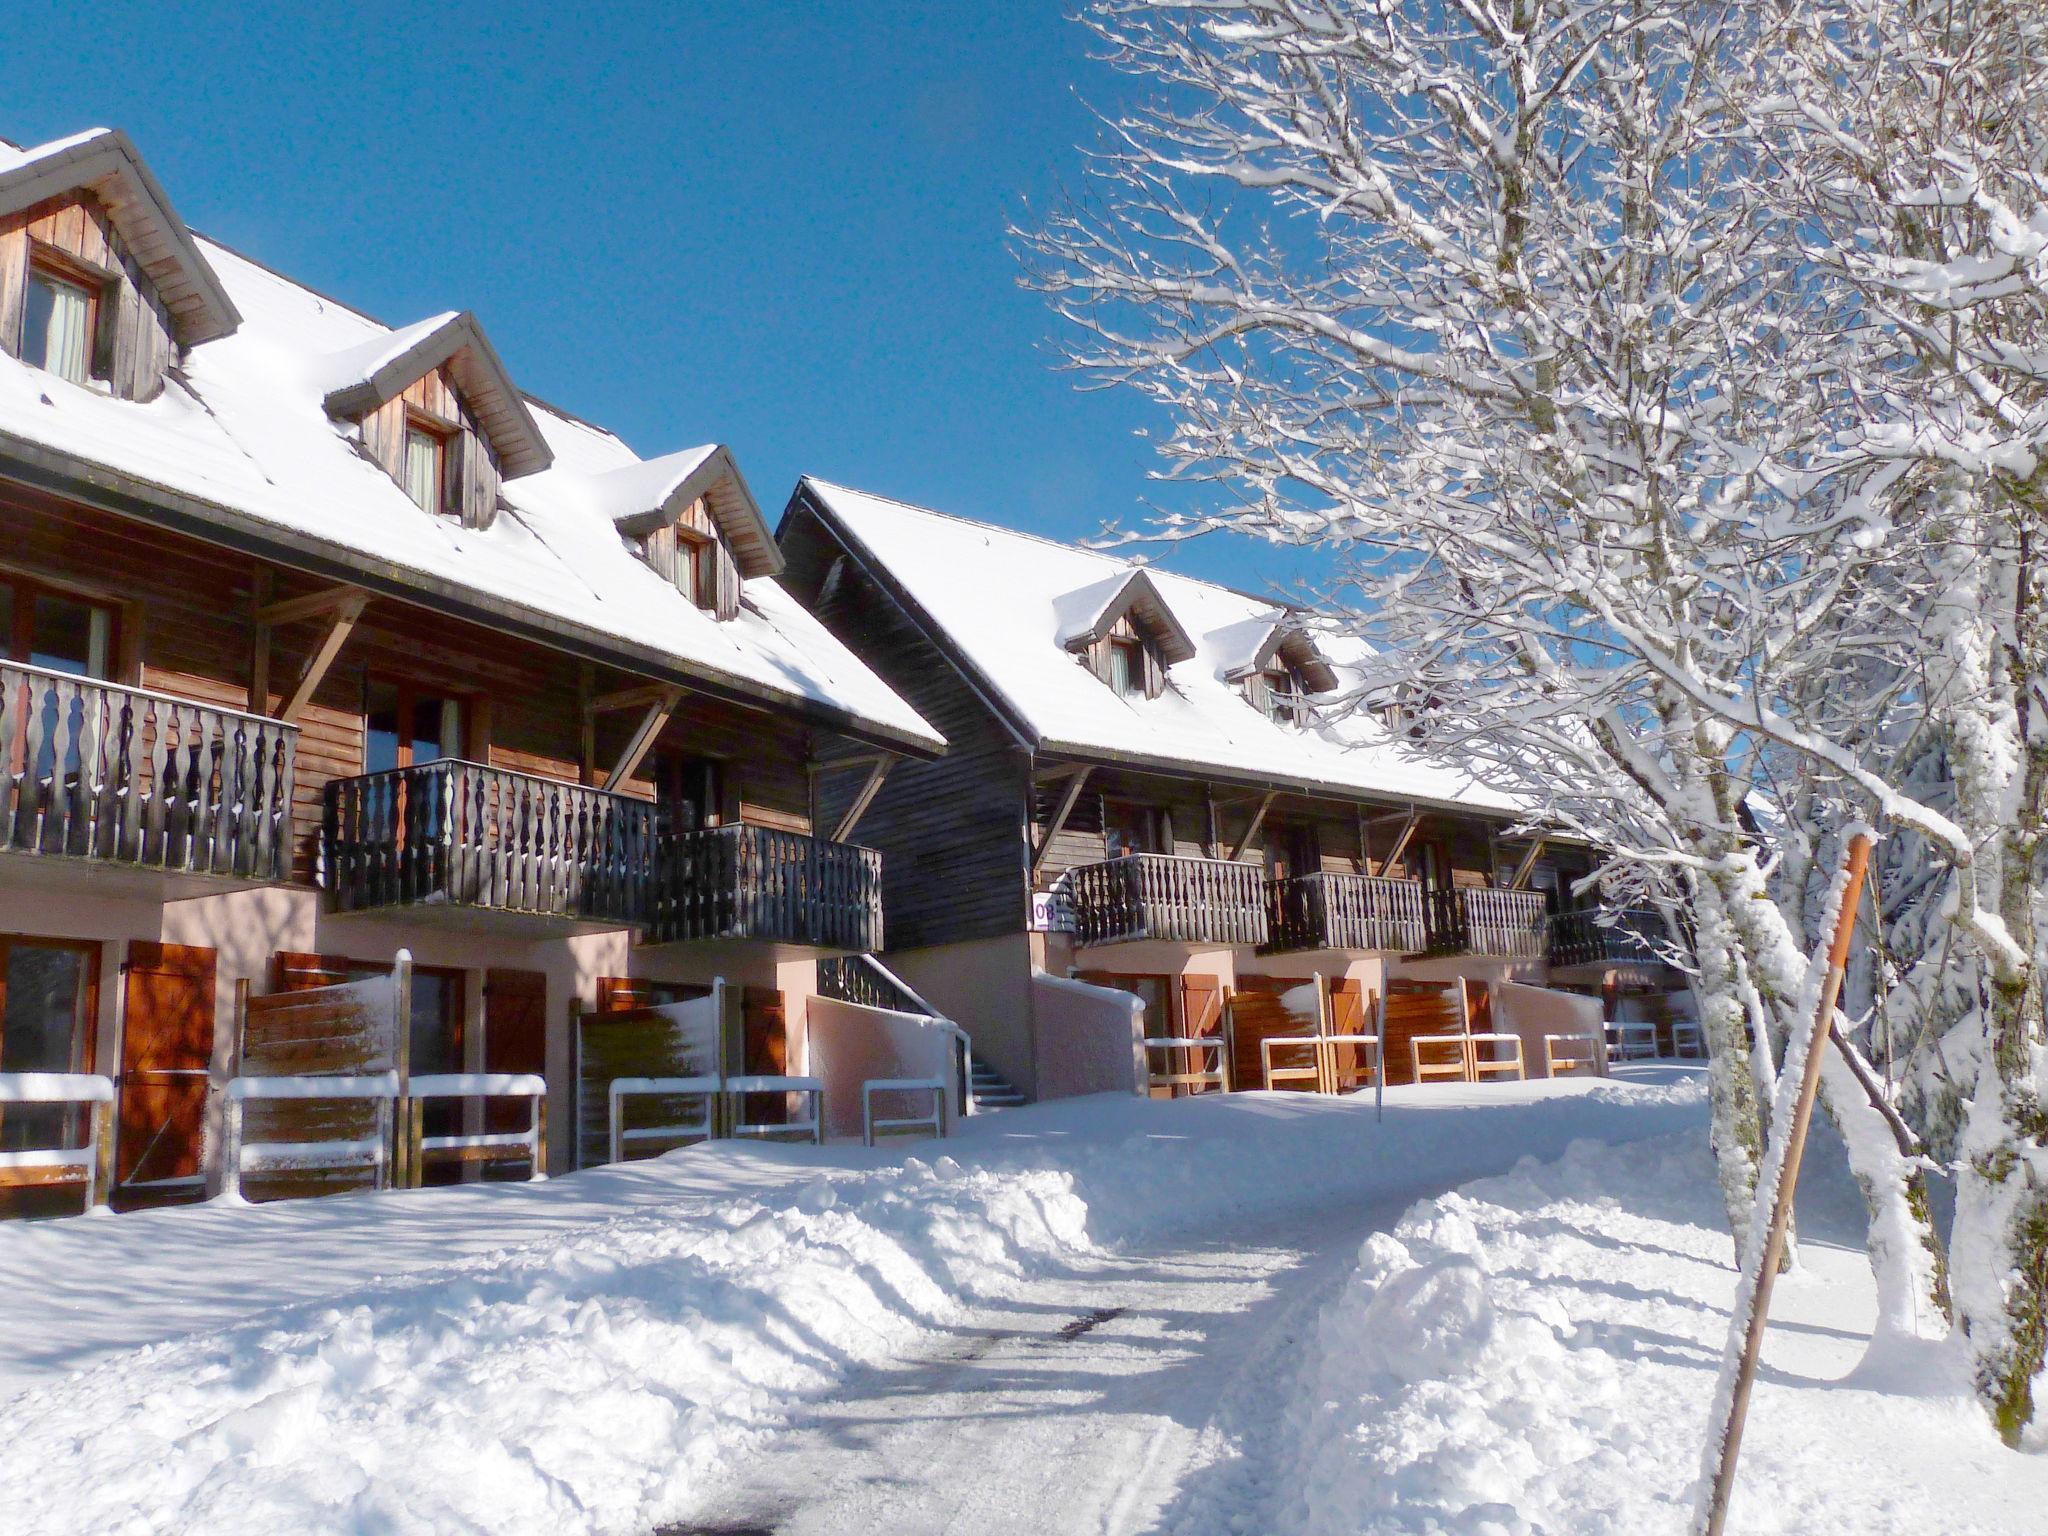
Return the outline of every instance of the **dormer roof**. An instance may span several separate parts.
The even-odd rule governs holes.
[[[179,345],[188,347],[234,333],[242,317],[163,190],[124,133],[100,127],[21,152],[19,158],[0,165],[0,218],[70,195],[89,193],[100,204],[129,253],[141,268],[170,317]]]
[[[675,522],[690,503],[703,499],[743,578],[772,577],[782,573],[785,563],[770,528],[726,445],[712,444],[671,453],[589,477],[581,488],[597,511],[630,537],[643,537]]]
[[[1281,610],[1214,630],[1204,637],[1205,647],[1216,660],[1218,675],[1228,682],[1240,682],[1270,669],[1276,660],[1298,673],[1311,692],[1330,692],[1338,686],[1338,676],[1299,617]]]
[[[463,311],[440,314],[329,356],[324,370],[325,410],[336,419],[358,420],[393,400],[434,369],[446,366],[456,388],[497,458],[503,479],[510,480],[546,469],[554,457],[525,402],[472,313]]]
[[[1196,653],[1194,643],[1167,605],[1156,584],[1144,567],[1132,567],[1054,598],[1054,607],[1060,643],[1069,650],[1082,650],[1103,638],[1122,619],[1128,617],[1138,632],[1153,644],[1164,666],[1192,659]]]

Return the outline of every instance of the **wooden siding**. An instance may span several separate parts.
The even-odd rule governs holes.
[[[679,513],[675,523],[649,534],[642,543],[642,553],[648,564],[665,579],[685,591],[683,564],[687,541],[678,536],[678,528],[686,528],[713,543],[715,574],[708,604],[703,593],[697,594],[696,600],[722,622],[736,618],[740,610],[741,575],[735,558],[702,497]]]
[[[567,655],[393,600],[373,601],[300,718],[293,820],[296,878],[310,880],[325,785],[363,771],[365,688],[370,677],[410,681],[418,691],[460,696],[471,703],[464,755],[494,766],[574,781],[582,775],[582,667]],[[119,605],[122,627],[118,680],[226,707],[246,708],[253,655],[254,562],[199,541],[65,503],[21,487],[0,485],[0,516],[8,531],[0,566]],[[657,744],[723,762],[728,817],[799,831],[808,830],[810,730],[787,716],[687,695]],[[324,631],[323,620],[304,620],[272,631],[269,699],[258,712],[274,714]],[[640,715],[622,708],[597,718],[593,782],[601,783]],[[313,580],[278,571],[270,596],[279,601],[321,589]],[[635,685],[633,677],[598,668],[593,687],[600,693]],[[651,782],[643,775],[619,788],[651,798]]]
[[[100,298],[99,332],[94,340],[93,377],[103,378],[117,397],[144,402],[158,395],[177,350],[171,321],[154,286],[118,236],[97,200],[88,195],[41,204],[0,221],[0,347],[19,356],[22,311],[32,244],[41,244],[107,277]]]
[[[501,480],[499,465],[473,414],[454,386],[445,364],[408,386],[401,395],[365,416],[361,424],[364,451],[402,486],[404,479],[403,461],[409,408],[451,429],[443,471],[443,506],[436,510],[459,519],[466,528],[488,528],[495,519]]]
[[[1024,752],[963,679],[894,602],[847,560],[840,562],[837,546],[805,511],[785,530],[786,583],[823,623],[916,708],[949,742],[949,752],[934,762],[899,761],[852,834],[854,841],[882,850],[884,905],[891,948],[912,948],[1016,933],[1025,926],[1029,914],[1023,822],[1028,791]],[[820,778],[819,822],[828,833],[863,780],[861,772],[847,770]]]

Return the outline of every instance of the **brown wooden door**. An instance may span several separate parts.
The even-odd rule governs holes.
[[[494,968],[486,972],[484,996],[484,1070],[491,1073],[523,1073],[546,1075],[546,976],[539,972]],[[492,1132],[525,1130],[531,1111],[525,1102],[493,1102],[487,1106],[486,1129]]]
[[[1222,1032],[1224,1008],[1224,988],[1220,976],[1184,973],[1180,978],[1182,1036],[1189,1039],[1216,1036]],[[1208,1050],[1190,1051],[1177,1053],[1189,1059],[1178,1070],[1188,1073],[1206,1070],[1213,1066],[1216,1053]],[[1230,1082],[1235,1087],[1239,1080],[1234,1062],[1230,1071]],[[1203,1091],[1190,1084],[1183,1092]]]
[[[779,990],[746,985],[742,992],[742,1071],[747,1075],[785,1075],[788,1070],[785,999]],[[787,1118],[787,1097],[780,1095],[748,1095],[747,1116],[754,1123],[778,1124]]]
[[[116,1147],[116,1180],[126,1204],[152,1197],[198,1194],[201,1188],[201,1154],[214,1036],[216,957],[213,949],[131,941],[127,955]]]
[[[1374,1022],[1369,1007],[1369,1000],[1361,982],[1355,978],[1331,979],[1329,986],[1331,1033],[1337,1035],[1372,1034]],[[1349,1091],[1370,1082],[1370,1048],[1354,1045],[1339,1045],[1331,1048],[1335,1089]]]

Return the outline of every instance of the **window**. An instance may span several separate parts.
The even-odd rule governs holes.
[[[1317,873],[1321,867],[1319,839],[1316,827],[1311,823],[1274,826],[1268,831],[1264,853],[1268,879],[1283,880]]]
[[[721,824],[724,788],[723,764],[715,760],[688,756],[671,750],[657,750],[653,760],[657,834],[667,834],[692,831]]]
[[[70,267],[39,252],[31,260],[24,303],[20,355],[24,361],[74,383],[85,384],[92,372],[98,324],[99,285]]]
[[[0,1071],[69,1073],[91,1070],[96,1016],[97,943],[0,936]],[[16,1105],[0,1113],[0,1150],[16,1151],[82,1141],[81,1111],[57,1105]]]
[[[717,603],[718,544],[716,540],[689,529],[678,527],[677,534],[676,569],[675,581],[678,588],[691,602],[703,609],[714,609]]]
[[[444,506],[447,439],[442,433],[409,416],[407,424],[404,447],[402,484],[409,497],[425,511],[440,512]]]
[[[372,678],[366,686],[364,751],[364,773],[376,773],[462,756],[464,749],[464,707],[462,699],[417,688],[408,683]]]
[[[0,578],[0,655],[57,671],[104,680],[110,678],[115,632],[113,609],[27,580]]]
[[[1262,674],[1261,701],[1266,715],[1277,722],[1299,726],[1308,724],[1311,718],[1309,696],[1302,677],[1293,668],[1277,668]]]
[[[1108,681],[1113,691],[1122,697],[1144,696],[1147,692],[1146,677],[1146,655],[1143,643],[1133,639],[1115,638],[1110,641],[1107,655],[1108,665]]]
[[[1166,852],[1170,839],[1163,812],[1156,806],[1110,801],[1104,805],[1104,837],[1106,858],[1117,858],[1133,854]]]

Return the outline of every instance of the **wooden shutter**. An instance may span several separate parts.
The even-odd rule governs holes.
[[[290,992],[342,984],[366,972],[385,972],[391,968],[389,963],[357,961],[344,956],[278,951],[273,956],[271,991]]]
[[[621,1012],[653,1005],[655,998],[654,984],[643,978],[617,977],[601,977],[596,984],[595,1012],[600,1014]]]
[[[1373,1034],[1371,1000],[1358,979],[1333,980],[1329,983],[1331,1034]],[[1336,1088],[1346,1091],[1362,1086],[1370,1080],[1370,1048],[1351,1045],[1332,1047]]]
[[[198,1179],[202,1168],[202,1145],[214,1039],[216,953],[209,948],[131,941],[128,947],[125,981],[115,1181],[121,1184]]]

